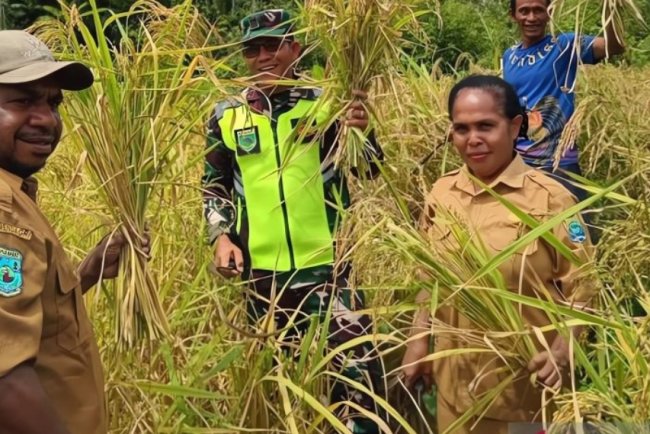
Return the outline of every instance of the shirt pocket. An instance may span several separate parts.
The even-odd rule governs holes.
[[[56,271],[57,275],[56,284],[57,288],[56,295],[57,317],[57,344],[63,349],[69,351],[74,351],[87,340],[90,334],[88,325],[85,320],[85,311],[82,293],[79,279],[76,275],[72,266],[62,249],[60,249],[56,263]],[[60,255],[65,255],[62,259]]]
[[[501,220],[491,223],[488,230],[481,234],[487,246],[497,254],[498,254],[509,247],[523,236],[531,230],[525,223],[518,220],[513,215],[512,219],[506,220]],[[519,247],[513,254],[519,255],[530,255],[537,251],[538,247],[538,242],[537,238]]]

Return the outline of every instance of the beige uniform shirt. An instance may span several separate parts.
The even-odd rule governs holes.
[[[463,167],[437,180],[427,198],[423,228],[435,243],[449,242],[453,236],[440,219],[426,218],[434,216],[437,208],[442,207],[458,217],[481,238],[489,252],[496,255],[530,229],[494,197],[474,184],[468,175],[467,168]],[[593,295],[595,286],[583,268],[576,267],[542,239],[537,239],[501,265],[500,270],[509,289],[527,296],[546,298],[537,281],[542,283],[555,300],[588,301]],[[576,203],[572,195],[560,184],[541,172],[530,168],[518,155],[498,179],[488,186],[515,205],[540,221],[547,219],[560,213]],[[440,396],[460,413],[468,410],[483,393],[495,387],[510,373],[483,375],[503,363],[493,354],[474,354],[447,358],[436,361],[433,369]],[[505,421],[532,421],[541,408],[541,389],[530,384],[529,376],[525,374],[501,395],[486,413],[485,417]],[[565,243],[581,259],[588,263],[592,248],[586,228],[577,216],[554,228],[554,235]],[[470,329],[473,324],[448,305],[440,308],[436,314],[437,318],[455,327]],[[526,323],[536,326],[548,325],[550,320],[543,312],[524,306],[521,311]],[[436,351],[460,347],[466,345],[450,337],[436,338]],[[555,333],[548,333],[546,337],[549,346],[555,337]]]
[[[103,434],[107,431],[104,405],[102,372],[98,350],[85,309],[79,280],[72,265],[52,228],[35,203],[36,185],[34,180],[26,181],[0,169],[0,376],[4,376],[21,363],[31,361],[43,387],[57,413],[71,434]]]

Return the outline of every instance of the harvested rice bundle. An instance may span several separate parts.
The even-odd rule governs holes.
[[[417,18],[431,10],[424,8],[426,2],[422,0],[306,0],[303,15],[308,27],[309,36],[319,48],[328,55],[326,70],[326,99],[330,104],[333,119],[338,119],[347,111],[351,103],[358,99],[353,93],[354,90],[369,91],[376,81],[387,80],[390,71],[400,64],[402,49],[407,43],[404,37],[404,32],[410,29],[417,30]],[[338,166],[359,168],[363,170],[364,162],[368,160],[366,132],[343,125],[339,137],[341,145],[333,157]],[[367,112],[374,116],[376,110],[365,100]]]
[[[125,16],[131,20],[122,22],[118,16],[111,16],[103,21],[95,1],[91,0],[91,15],[96,33],[84,23],[76,6],[63,7],[62,19],[41,21],[35,28],[36,32],[58,50],[63,57],[84,61],[93,69],[96,80],[92,88],[84,92],[68,95],[63,111],[64,120],[72,141],[85,152],[85,161],[104,210],[108,215],[105,220],[114,233],[120,232],[128,242],[121,257],[120,277],[115,283],[115,334],[119,343],[129,348],[143,335],[153,340],[167,332],[167,320],[158,295],[156,282],[149,271],[146,258],[141,249],[145,231],[148,204],[156,192],[157,184],[164,182],[168,170],[208,111],[211,100],[194,91],[204,80],[195,76],[197,66],[206,64],[205,59],[197,54],[208,41],[210,28],[188,1],[172,10],[150,1],[136,2]],[[121,35],[119,45],[113,47],[104,30],[111,24],[116,25]]]

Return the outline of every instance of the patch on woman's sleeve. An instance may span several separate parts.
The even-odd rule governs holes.
[[[586,232],[583,224],[579,220],[574,217],[569,219],[565,222],[566,224],[569,237],[570,241],[574,243],[583,243],[586,239]]]
[[[11,297],[21,294],[23,283],[23,272],[22,268],[23,260],[23,256],[21,252],[15,249],[0,247],[0,296]]]

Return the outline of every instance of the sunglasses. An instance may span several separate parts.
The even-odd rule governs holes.
[[[248,58],[251,58],[259,56],[262,46],[266,52],[271,53],[276,53],[281,47],[285,42],[289,42],[289,39],[285,38],[270,38],[261,42],[253,42],[244,44],[243,49],[243,55]]]

